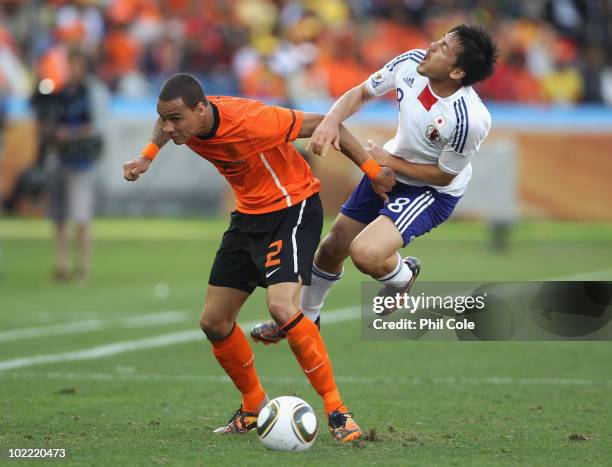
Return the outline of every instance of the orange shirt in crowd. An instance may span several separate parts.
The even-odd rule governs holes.
[[[376,40],[365,40],[361,45],[361,51],[364,61],[371,73],[381,68],[385,64],[395,57],[410,50],[417,48],[427,48],[430,43],[419,29],[410,26],[398,24],[390,20],[377,19],[372,21],[371,27],[372,31],[368,36]]]
[[[330,59],[322,58],[319,62],[325,71],[327,77],[329,88],[329,93],[331,97],[338,98],[353,87],[362,84],[368,77],[370,72],[351,57]]]
[[[287,98],[287,92],[285,80],[280,75],[276,74],[265,64],[261,64],[245,75],[241,81],[241,90],[244,95],[265,99],[276,99],[281,100]]]
[[[113,73],[117,75],[123,75],[137,69],[141,46],[123,29],[119,28],[115,28],[107,35],[104,41],[104,50],[107,56],[108,63]]]
[[[292,206],[318,192],[320,188],[320,181],[314,177],[308,164],[291,143],[299,134],[303,120],[302,112],[264,104],[250,99],[220,96],[209,96],[208,100],[212,105],[214,116],[214,124],[209,135],[205,138],[193,137],[187,142],[187,146],[203,158],[211,162],[233,187],[237,201],[237,211],[248,214],[261,214],[275,211]]]
[[[37,66],[38,77],[41,79],[50,79],[53,83],[53,91],[56,92],[62,89],[66,81],[68,73],[68,67],[67,48],[61,44],[59,44],[54,46],[41,55],[38,61]]]

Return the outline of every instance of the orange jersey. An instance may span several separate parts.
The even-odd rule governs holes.
[[[205,138],[193,137],[186,143],[188,147],[205,159],[211,162],[233,187],[237,201],[236,211],[248,214],[259,214],[280,210],[298,203],[319,191],[321,183],[314,176],[308,164],[291,143],[298,136],[303,120],[303,112],[267,105],[257,101],[235,97],[215,96],[207,98],[212,105],[214,116],[214,125],[209,135]]]

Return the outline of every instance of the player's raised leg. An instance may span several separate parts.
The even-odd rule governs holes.
[[[256,427],[257,416],[261,405],[266,400],[266,396],[255,370],[253,352],[236,319],[241,307],[249,296],[248,292],[232,288],[209,285],[205,304],[200,319],[200,326],[211,343],[213,353],[221,366],[242,395],[242,404],[226,425],[214,431],[218,433],[245,433]]]
[[[386,285],[408,292],[407,288],[413,283],[420,270],[420,265],[415,257],[407,257],[404,261],[397,251],[405,245],[404,239],[391,218],[381,214],[377,219],[370,224],[355,238],[350,247],[350,253],[354,264],[359,270]]]
[[[267,294],[269,311],[272,317],[281,327],[282,331],[286,334],[289,345],[297,360],[311,384],[323,400],[331,434],[337,442],[346,442],[357,438],[361,435],[361,431],[344,405],[335,383],[332,367],[324,342],[316,325],[304,316],[298,307],[301,283],[280,283],[269,286]]]

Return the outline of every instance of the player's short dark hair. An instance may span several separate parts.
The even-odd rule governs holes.
[[[493,41],[489,33],[480,26],[473,26],[462,24],[452,29],[449,33],[455,33],[463,50],[459,54],[455,65],[463,69],[465,74],[461,81],[462,86],[468,86],[484,80],[488,78],[494,73],[497,59],[499,54],[499,50],[497,46]]]
[[[166,80],[162,86],[159,96],[160,101],[166,102],[181,98],[185,105],[192,109],[196,107],[199,102],[207,104],[207,100],[202,86],[198,80],[192,75],[184,73],[180,73],[172,76]]]

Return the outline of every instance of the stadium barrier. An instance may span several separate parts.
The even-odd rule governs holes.
[[[454,216],[483,218],[502,229],[518,218],[543,218],[577,220],[612,220],[612,185],[607,182],[607,174],[612,173],[612,109],[599,107],[553,108],[490,105],[495,127],[474,160],[474,177]],[[127,159],[135,156],[149,137],[155,118],[155,101],[151,99],[136,102],[114,99],[104,118],[105,147],[103,156],[97,167],[97,213],[102,215],[151,216],[214,215],[231,209],[231,202],[226,185],[212,165],[204,163],[186,148],[168,145],[157,159],[150,172],[137,183],[126,183],[122,178],[121,164]],[[25,106],[13,104],[11,120],[4,133],[4,155],[0,159],[0,195],[6,199],[20,174],[34,163],[36,148],[36,127]],[[341,155],[331,153],[326,160],[309,156],[313,168],[323,184],[322,200],[327,213],[332,216],[349,194],[361,175],[360,171]],[[375,102],[349,121],[348,125],[364,144],[369,138],[381,145],[394,134],[397,115],[395,104],[388,102]],[[321,112],[329,108],[329,103],[319,103],[304,110]],[[41,215],[40,210],[33,209],[30,214]]]

